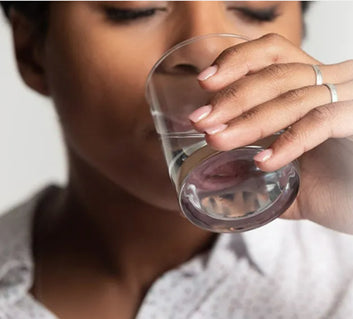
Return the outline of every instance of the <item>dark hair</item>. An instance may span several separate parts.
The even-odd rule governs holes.
[[[310,1],[301,1],[301,6],[303,14],[304,13],[308,10],[309,7],[312,2]]]
[[[2,7],[6,16],[9,17],[9,12],[11,7],[13,7],[27,17],[34,20],[40,20],[44,17],[43,16],[47,11],[49,3],[49,1],[0,1]]]
[[[48,12],[50,1],[0,1],[1,6],[7,18],[9,18],[10,7],[12,7],[22,14],[30,20],[35,21],[36,30],[40,33],[45,33],[47,28],[48,16]]]

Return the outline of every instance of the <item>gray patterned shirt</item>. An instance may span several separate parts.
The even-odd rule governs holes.
[[[199,319],[238,318],[256,319],[265,318],[276,319],[353,318],[353,236],[347,235],[332,231],[307,221],[289,221],[278,219],[258,229],[240,234],[220,234],[211,249],[207,252],[195,256],[187,262],[165,273],[156,280],[150,288],[143,301],[136,318],[141,319]],[[56,315],[37,301],[28,292],[32,284],[34,266],[31,251],[32,218],[35,205],[43,190],[18,207],[0,217],[0,319],[56,319]]]

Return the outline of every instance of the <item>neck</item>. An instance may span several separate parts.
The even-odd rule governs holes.
[[[184,218],[177,212],[160,209],[141,201],[123,190],[92,169],[78,163],[71,163],[70,177],[68,186],[61,196],[56,208],[56,225],[53,229],[51,238],[55,238],[56,246],[60,246],[61,255],[68,248],[77,259],[84,254],[86,265],[88,259],[95,263],[95,268],[102,272],[112,274],[122,281],[133,290],[145,289],[150,286],[152,282],[164,272],[186,261],[192,257],[208,248],[215,238],[215,235],[198,228]],[[49,239],[48,243],[52,248],[53,244]],[[98,268],[96,264],[98,259]]]

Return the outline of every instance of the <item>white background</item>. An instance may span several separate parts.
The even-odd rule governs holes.
[[[38,189],[48,183],[65,183],[66,177],[66,168],[65,157],[58,125],[50,101],[27,89],[18,75],[14,61],[10,30],[1,14],[0,17],[0,211],[4,211],[24,199]],[[333,63],[353,58],[353,2],[330,1],[314,3],[306,16],[306,22],[308,30],[306,39],[303,45],[304,50],[324,63]]]

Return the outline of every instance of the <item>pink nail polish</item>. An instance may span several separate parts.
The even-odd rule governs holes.
[[[225,124],[222,124],[206,129],[205,132],[210,135],[213,135],[220,132],[225,130],[228,126]]]
[[[212,110],[212,106],[210,105],[206,105],[201,107],[200,107],[190,114],[188,118],[193,122],[196,123],[203,119],[207,117]]]
[[[267,149],[259,153],[254,156],[254,160],[258,162],[264,162],[268,160],[272,155],[273,153],[272,149]]]
[[[200,73],[197,78],[199,79],[197,80],[203,81],[208,79],[214,75],[217,71],[218,69],[219,68],[215,65],[207,68]]]

